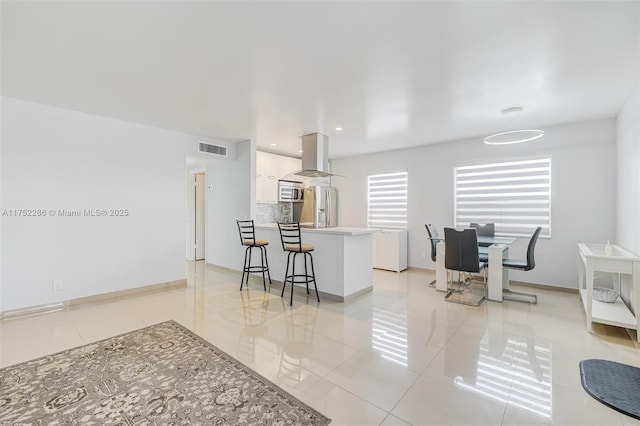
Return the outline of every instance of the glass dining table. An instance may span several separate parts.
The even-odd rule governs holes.
[[[492,237],[482,236],[478,236],[478,243],[479,247],[486,247],[488,254],[488,272],[487,285],[488,291],[487,298],[492,301],[503,302],[503,291],[509,291],[509,270],[502,267],[502,259],[508,257],[508,246],[514,242],[517,238],[496,236]],[[445,242],[443,237],[436,237],[431,240],[436,241],[436,290],[446,292],[447,290],[447,272],[445,266]]]

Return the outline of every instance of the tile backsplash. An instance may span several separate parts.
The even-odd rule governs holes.
[[[256,203],[256,223],[259,224],[282,222],[291,222],[293,218],[293,212],[292,203]]]

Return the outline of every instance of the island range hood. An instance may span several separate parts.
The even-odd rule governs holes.
[[[318,133],[312,133],[301,136],[302,142],[302,170],[295,173],[296,175],[315,178],[333,176],[329,171],[328,154],[328,136]]]

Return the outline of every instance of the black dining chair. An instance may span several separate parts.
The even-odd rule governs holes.
[[[537,241],[543,227],[538,226],[534,231],[529,241],[526,255],[526,259],[513,259],[511,258],[503,259],[502,264],[503,268],[525,271],[531,270],[535,268],[535,258],[534,254]],[[503,290],[503,299],[508,300],[534,304],[537,304],[537,295],[531,293],[517,292],[509,290]],[[526,299],[524,300],[517,297],[522,297]]]
[[[495,224],[493,223],[484,223],[486,224],[475,223],[471,222],[473,223],[470,223],[470,228],[472,228],[476,229],[477,235],[479,237],[494,237],[495,235]]]
[[[470,228],[476,229],[478,237],[495,237],[495,223],[484,223],[486,224],[474,223],[470,223]],[[487,244],[479,243],[479,256],[481,261],[486,262],[488,261],[488,248],[486,248],[492,244]]]
[[[479,260],[478,243],[476,229],[470,228],[459,230],[452,228],[444,228],[445,240],[445,267],[448,271],[448,290],[444,300],[451,302],[475,306],[479,306],[485,299],[486,295],[486,263]],[[483,292],[480,297],[470,292],[470,296],[465,298],[462,295],[470,284],[472,280],[470,276],[473,273],[479,273],[484,272],[483,288]],[[449,274],[450,271],[458,271],[458,282],[459,288],[455,288],[452,277],[453,273]],[[462,273],[467,273],[469,276],[465,279],[461,280]],[[451,296],[457,293],[461,295],[456,298]]]
[[[431,260],[436,263],[436,255],[437,243],[439,240],[439,235],[436,227],[431,224],[425,224],[425,227],[428,234],[430,243],[431,251]],[[428,284],[431,287],[435,286],[436,280],[434,280]]]

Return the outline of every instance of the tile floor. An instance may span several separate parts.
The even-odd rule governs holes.
[[[486,303],[477,308],[443,302],[443,294],[427,286],[434,275],[424,271],[374,272],[374,291],[349,303],[315,302],[315,296],[295,295],[292,309],[275,288],[266,294],[259,283],[239,292],[239,276],[225,274],[199,263],[188,263],[189,276],[187,288],[129,297],[98,304],[82,305],[66,311],[0,321],[0,367],[9,365],[171,319],[181,323],[332,419],[332,425],[631,425],[640,423],[595,401],[581,389],[577,362],[586,358],[603,358],[640,366],[640,347],[620,328],[596,325],[593,336],[585,331],[585,317],[577,294],[537,289],[540,304],[533,306],[514,302]]]

